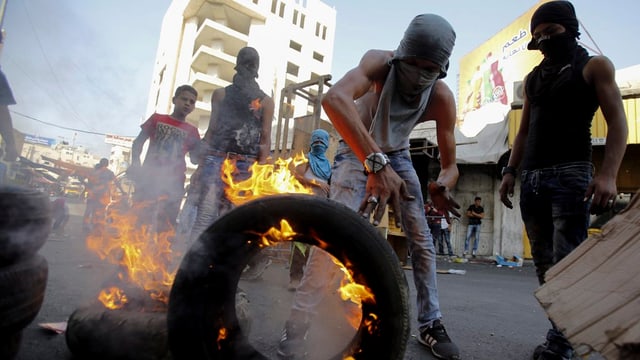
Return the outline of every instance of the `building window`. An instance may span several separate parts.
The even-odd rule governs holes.
[[[326,36],[327,28],[326,26],[323,26],[322,37],[323,40],[326,40]]]
[[[282,18],[284,18],[285,14],[285,5],[284,3],[280,3],[279,12],[279,16]]]
[[[276,0],[272,0],[271,9],[271,11],[274,15],[276,12],[278,1]]]
[[[316,22],[315,35],[319,37],[320,33],[320,26],[321,26],[319,22]]]
[[[294,25],[297,25],[298,23],[298,18],[299,12],[298,10],[294,10],[293,14],[293,18],[292,20]]]
[[[257,5],[259,2],[259,0],[253,0],[253,3]]]
[[[305,14],[301,14],[300,22],[299,27],[302,29],[304,29],[305,19]]]
[[[298,52],[301,52],[302,45],[294,41],[290,40],[290,42],[289,47],[294,50]]]
[[[317,61],[322,62],[324,61],[324,57],[323,55],[319,53],[314,51],[313,54],[313,58]]]
[[[297,77],[299,72],[299,66],[296,65],[289,62],[287,64],[287,68],[286,72],[289,74]]]

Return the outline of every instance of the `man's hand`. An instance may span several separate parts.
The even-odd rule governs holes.
[[[428,190],[432,201],[436,209],[438,209],[443,212],[448,222],[450,222],[450,213],[456,217],[460,217],[461,215],[457,209],[460,209],[460,205],[453,199],[447,186],[437,181],[433,181],[428,184]]]
[[[590,214],[600,214],[613,208],[617,194],[617,190],[615,178],[604,176],[595,176],[589,185],[587,189],[584,200],[587,201],[592,198],[590,209]]]
[[[364,218],[368,219],[371,212],[375,210],[373,224],[377,226],[384,215],[388,204],[394,209],[394,213],[396,224],[400,224],[401,214],[400,202],[403,200],[410,201],[416,199],[407,190],[406,184],[390,166],[385,166],[382,170],[377,173],[368,175],[365,197],[360,205],[359,212]]]
[[[501,184],[499,188],[500,199],[503,204],[510,209],[513,209],[513,205],[511,199],[514,195],[514,191],[515,177],[511,174],[507,173],[503,176]]]

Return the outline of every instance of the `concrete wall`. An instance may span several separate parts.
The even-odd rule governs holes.
[[[485,165],[459,165],[460,175],[456,188],[452,192],[455,199],[461,206],[462,217],[458,220],[454,220],[451,227],[451,239],[455,254],[461,255],[464,249],[464,243],[466,235],[468,220],[465,214],[468,207],[473,204],[475,196],[480,196],[485,212],[485,216],[482,222],[478,255],[483,256],[491,256],[498,254],[506,257],[516,255],[520,256],[524,255],[523,238],[523,228],[519,208],[519,183],[516,183],[516,193],[513,199],[514,209],[510,210],[501,203],[498,192],[501,180],[498,176],[497,165],[493,164]]]

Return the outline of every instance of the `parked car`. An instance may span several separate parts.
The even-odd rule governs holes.
[[[81,197],[84,192],[85,188],[83,184],[82,183],[78,181],[73,181],[75,182],[70,182],[69,184],[65,185],[64,191],[64,195],[67,197]]]

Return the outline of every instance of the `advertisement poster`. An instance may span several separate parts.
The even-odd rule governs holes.
[[[463,57],[460,61],[458,112],[459,129],[466,137],[474,137],[487,125],[504,121],[512,102],[519,100],[514,91],[528,73],[542,60],[541,52],[527,50],[527,45],[531,38],[529,27],[532,14],[543,1],[533,7],[487,41]]]

